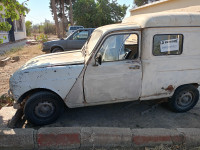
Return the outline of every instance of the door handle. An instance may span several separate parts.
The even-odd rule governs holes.
[[[134,65],[136,66],[130,66],[129,69],[140,69],[140,66],[138,65]]]

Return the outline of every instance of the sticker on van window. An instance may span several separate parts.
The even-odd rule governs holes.
[[[160,41],[160,48],[161,52],[164,52],[175,51],[179,50],[179,39],[177,38],[178,39],[173,39]]]

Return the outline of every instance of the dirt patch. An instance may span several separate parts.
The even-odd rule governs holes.
[[[19,56],[19,61],[15,62],[13,62],[9,61],[6,66],[2,67],[0,67],[0,98],[1,96],[6,94],[9,89],[9,79],[11,74],[12,74],[24,64],[29,60],[34,57],[45,53],[41,51],[41,44],[36,44],[38,45],[27,45],[23,47],[17,48],[14,49],[4,55],[0,56],[3,58],[4,57],[14,57]],[[2,98],[0,100],[4,100]],[[4,99],[5,101],[5,98]]]

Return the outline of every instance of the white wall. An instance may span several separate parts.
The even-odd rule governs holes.
[[[15,40],[20,40],[26,38],[25,33],[23,32],[15,32]]]
[[[15,35],[15,40],[20,40],[26,38],[26,31],[25,22],[25,18],[23,15],[22,17],[23,31],[24,32],[19,31],[18,32],[16,28]],[[15,25],[16,27],[16,22]]]

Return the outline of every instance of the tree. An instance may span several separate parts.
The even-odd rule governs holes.
[[[160,0],[136,0],[134,1],[137,6],[141,6],[149,3],[151,2],[158,1]]]
[[[71,25],[75,24],[73,22],[73,15],[72,11],[73,12],[72,8],[73,4],[75,1],[76,0],[55,0],[55,4],[54,6],[57,14],[58,22],[60,22],[60,27],[58,23],[58,25],[56,25],[60,30],[60,31],[62,34],[63,37],[65,35],[65,31],[69,23]],[[53,6],[51,2],[50,4],[50,8],[52,12],[52,14],[56,13],[53,11]]]
[[[51,0],[51,4],[54,17],[56,28],[56,30],[58,38],[60,38],[60,30],[58,20],[57,12],[56,8],[56,4],[55,0]]]
[[[26,35],[29,36],[31,35],[32,23],[31,21],[26,21],[25,25],[26,27]]]
[[[83,25],[85,27],[98,27],[104,25],[121,22],[125,15],[128,7],[125,5],[119,5],[116,0],[112,0],[110,3],[110,0],[78,0],[77,2],[76,0],[73,6],[74,21],[79,25]]]
[[[65,33],[65,25],[64,21],[65,17],[65,13],[64,0],[62,0],[62,13],[61,11],[62,15],[62,37],[64,37]]]
[[[72,4],[72,0],[67,0],[69,1],[70,9],[69,14],[69,18],[71,25],[74,25],[73,18],[73,11]]]
[[[78,25],[83,25],[85,27],[94,27],[98,26],[98,23],[97,22],[99,18],[95,18],[97,17],[96,12],[97,14],[97,8],[96,4],[94,0],[79,0],[75,2],[73,7],[74,19]]]
[[[25,2],[21,4],[16,0],[0,0],[0,12],[3,11],[6,13],[2,14],[4,13],[0,13],[0,16],[3,18],[9,19],[10,18],[13,22],[13,20],[17,20],[19,19],[19,15],[25,15],[26,11],[27,13],[29,12],[28,8],[24,6],[28,0]],[[6,21],[4,22],[0,22],[0,31],[8,31],[6,32],[10,31],[12,26]],[[0,39],[0,44],[3,43],[3,39]]]

